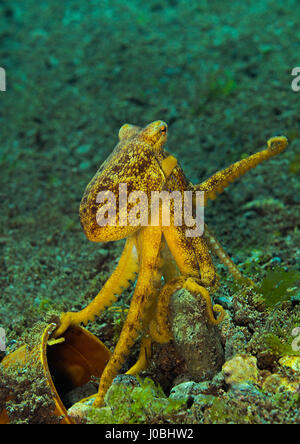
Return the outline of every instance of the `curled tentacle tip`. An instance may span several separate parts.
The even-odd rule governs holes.
[[[213,311],[220,314],[219,315],[218,318],[215,320],[217,325],[218,324],[221,323],[224,318],[225,314],[225,310],[224,309],[221,305],[217,304],[216,303],[213,307]]]
[[[285,149],[288,144],[288,139],[284,136],[277,136],[269,139],[267,143],[268,149],[272,151],[281,151]]]

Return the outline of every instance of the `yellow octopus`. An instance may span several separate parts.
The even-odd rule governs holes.
[[[215,253],[236,279],[251,283],[250,279],[245,279],[206,226],[202,235],[191,237],[186,236],[187,226],[174,224],[174,203],[171,207],[171,217],[169,226],[162,223],[162,206],[160,206],[159,223],[149,225],[136,223],[136,219],[131,219],[131,215],[137,202],[129,201],[125,210],[120,210],[120,184],[126,185],[127,194],[142,191],[148,198],[148,204],[139,202],[139,212],[150,210],[151,191],[162,192],[184,191],[202,191],[204,195],[204,204],[226,188],[232,182],[263,161],[283,151],[287,145],[287,139],[283,137],[273,137],[267,143],[267,148],[220,171],[199,185],[192,185],[185,176],[176,159],[163,149],[167,138],[167,124],[162,121],[155,121],[143,128],[128,124],[123,125],[119,132],[119,142],[88,185],[81,202],[80,209],[81,224],[88,239],[97,242],[104,242],[127,238],[124,249],[115,270],[93,301],[85,308],[79,312],[67,312],[62,314],[60,325],[55,334],[56,338],[61,336],[68,327],[91,321],[116,301],[118,295],[137,277],[137,282],[125,323],[114,351],[102,375],[94,406],[98,407],[103,404],[105,395],[113,380],[119,371],[137,338],[141,334],[141,348],[138,361],[127,373],[136,374],[145,368],[151,351],[151,341],[165,343],[172,339],[168,322],[168,306],[171,296],[177,289],[185,288],[205,299],[209,321],[217,325],[223,320],[224,309],[218,305],[212,305],[209,290],[213,291],[217,285],[217,277],[211,257],[210,251]],[[112,224],[99,224],[99,214],[105,209],[106,213],[116,216]],[[109,198],[112,192],[116,197],[113,208]],[[99,194],[107,198],[99,201]]]

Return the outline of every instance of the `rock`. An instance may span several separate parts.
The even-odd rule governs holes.
[[[67,413],[76,423],[81,424],[86,423],[87,418],[89,413],[90,413],[92,407],[91,406],[84,403],[78,402],[68,409]]]
[[[197,389],[198,384],[197,383],[193,381],[188,381],[190,382],[186,382],[179,384],[172,388],[171,392],[169,397],[172,399],[179,400],[183,400],[186,402],[190,397],[194,398],[195,396],[199,394],[199,392]]]
[[[243,383],[239,383],[232,385],[229,395],[230,398],[240,402],[249,402],[253,404],[254,405],[260,402],[261,401],[265,400],[266,396],[260,389],[257,385],[250,382],[241,382]]]
[[[136,387],[140,387],[140,384],[135,376],[124,374],[120,374],[114,379],[111,385],[107,391],[104,399],[105,403],[105,404],[109,403],[111,399],[115,397],[116,393],[118,393],[120,386],[123,386],[125,391],[127,389],[132,390]]]
[[[283,377],[277,374],[273,374],[269,376],[265,379],[265,380],[262,387],[263,391],[274,394],[278,392],[281,389],[292,392],[297,393],[300,389],[300,385],[299,381],[290,381],[287,377]]]
[[[255,357],[250,355],[238,355],[233,358],[225,363],[222,368],[222,372],[224,376],[226,384],[231,385],[245,383],[250,382],[254,383],[258,383],[259,376],[259,372],[257,366],[257,361]]]
[[[291,368],[293,370],[298,373],[300,373],[300,356],[284,356],[279,360],[279,364],[282,366]]]
[[[172,330],[175,348],[179,355],[185,360],[189,375],[191,379],[197,382],[212,379],[214,375],[219,372],[224,361],[224,352],[221,343],[220,334],[216,326],[209,321],[207,314],[206,302],[201,297],[197,298],[184,288],[175,292],[172,296],[170,306],[170,323],[172,326]]]

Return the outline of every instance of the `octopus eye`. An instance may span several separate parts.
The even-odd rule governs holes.
[[[166,134],[167,129],[165,125],[161,127],[160,130],[162,134]]]

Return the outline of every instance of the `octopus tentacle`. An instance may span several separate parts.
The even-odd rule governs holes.
[[[151,347],[152,341],[151,339],[148,335],[143,337],[141,344],[139,356],[137,361],[126,373],[126,374],[131,375],[135,375],[139,373],[147,368],[148,361],[151,355]]]
[[[193,293],[200,294],[202,298],[204,298],[206,302],[207,310],[208,317],[210,322],[215,325],[217,325],[221,323],[224,317],[225,313],[224,309],[221,305],[217,304],[216,303],[213,307],[209,293],[206,288],[205,288],[201,285],[200,285],[192,278],[188,278],[185,282],[183,286],[183,288],[185,288],[189,291]],[[215,319],[214,312],[220,313],[220,315],[216,318]]]
[[[165,284],[159,294],[156,310],[155,317],[151,320],[149,328],[151,338],[155,341],[162,344],[168,342],[172,339],[172,335],[168,326],[168,319],[170,299],[173,293],[178,290],[182,287],[186,278],[183,276],[179,276],[179,277]]]
[[[209,293],[203,286],[198,284],[195,279],[190,277],[181,276],[166,284],[160,292],[157,304],[155,318],[150,323],[150,334],[153,340],[160,343],[167,343],[172,339],[172,335],[168,326],[168,320],[170,299],[174,292],[182,288],[184,288],[194,294],[200,294],[202,298],[204,298],[206,303],[208,319],[212,324],[217,325],[223,320],[225,312],[222,306],[215,304],[213,307]],[[214,315],[214,312],[220,313],[217,319]]]
[[[128,314],[119,339],[113,354],[108,363],[102,375],[97,396],[93,405],[97,408],[103,404],[105,394],[118,372],[136,339],[139,332],[142,328],[144,317],[148,307],[152,292],[154,292],[152,278],[153,272],[157,267],[157,263],[161,241],[161,231],[160,227],[153,227],[149,226],[141,230],[138,236],[141,237],[141,247],[140,270],[134,294],[130,306]],[[152,240],[149,245],[149,238]]]
[[[130,281],[133,280],[138,270],[138,260],[134,236],[130,236],[127,240],[123,251],[116,268],[110,278],[106,282],[98,294],[89,305],[79,312],[68,312],[63,314],[61,318],[61,324],[55,333],[55,337],[59,337],[66,331],[69,326],[76,325],[83,323],[85,324],[89,321],[93,321],[95,317],[102,313],[105,309],[113,304],[117,300],[117,296],[121,294],[124,289],[128,288]]]
[[[255,286],[254,282],[249,278],[245,277],[240,271],[236,265],[225,251],[221,244],[219,242],[209,228],[205,224],[205,231],[204,235],[207,243],[209,247],[218,257],[222,264],[226,266],[231,274],[233,275],[236,280],[243,282],[249,285]]]
[[[214,174],[210,178],[198,185],[194,185],[194,190],[205,191],[205,204],[208,199],[214,200],[217,196],[217,193],[222,193],[227,186],[243,175],[248,171],[264,161],[278,154],[286,148],[288,143],[287,138],[283,136],[278,137],[274,137],[268,140],[266,149],[252,155],[235,163],[228,167]]]

